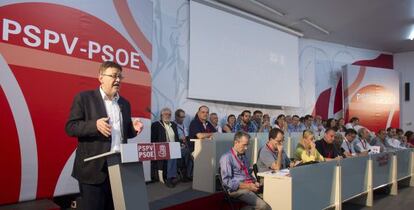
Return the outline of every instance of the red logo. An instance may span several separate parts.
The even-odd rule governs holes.
[[[137,143],[138,151],[138,157],[139,161],[154,160],[163,160],[170,159],[170,155],[169,144],[167,143],[142,143],[138,144]]]

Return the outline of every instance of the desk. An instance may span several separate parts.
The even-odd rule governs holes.
[[[257,174],[264,178],[264,190],[263,199],[274,209],[323,209],[331,207],[335,207],[335,209],[341,209],[341,203],[356,198],[360,199],[360,203],[371,207],[373,203],[373,190],[379,188],[391,185],[391,195],[397,195],[398,189],[398,181],[409,179],[409,185],[413,187],[414,185],[413,177],[414,173],[414,150],[410,149],[406,149],[393,152],[389,152],[369,155],[364,157],[356,157],[344,159],[337,161],[332,161],[309,165],[302,166],[290,169],[290,176],[282,176],[266,172]]]

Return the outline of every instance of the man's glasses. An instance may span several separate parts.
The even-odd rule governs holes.
[[[119,78],[120,80],[124,79],[123,75],[121,74],[114,75],[106,74],[101,74],[101,75],[110,77],[114,79],[115,79]]]

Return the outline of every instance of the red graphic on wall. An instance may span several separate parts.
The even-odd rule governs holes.
[[[59,177],[66,162],[77,146],[77,140],[69,137],[65,134],[64,128],[74,96],[81,91],[99,88],[98,78],[98,66],[105,60],[113,60],[122,65],[125,78],[121,86],[120,94],[129,100],[131,104],[131,110],[134,117],[150,118],[150,114],[146,110],[151,104],[151,77],[147,67],[138,51],[116,29],[96,17],[77,9],[50,3],[19,3],[0,7],[0,56],[5,59],[23,94],[26,103],[20,106],[28,107],[35,134],[36,156],[31,157],[37,161],[37,166],[21,166],[21,153],[31,152],[19,150],[26,147],[18,142],[26,136],[18,136],[15,124],[16,120],[29,120],[31,119],[15,119],[6,93],[0,88],[0,124],[0,131],[7,142],[7,147],[2,147],[0,154],[0,163],[7,168],[8,173],[0,173],[0,184],[4,193],[0,197],[0,204],[16,202],[19,200],[22,167],[37,167],[37,189],[36,198],[47,198],[52,197]],[[145,48],[148,52],[148,42]]]

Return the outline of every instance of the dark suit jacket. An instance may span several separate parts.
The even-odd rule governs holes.
[[[78,138],[78,144],[73,169],[72,176],[82,183],[89,184],[100,184],[108,177],[106,159],[102,158],[96,159],[85,163],[83,159],[110,151],[111,145],[111,137],[106,137],[97,130],[96,121],[101,118],[107,117],[105,106],[99,89],[88,91],[82,92],[75,96],[71,109],[69,118],[65,127],[66,132],[69,136]],[[130,105],[128,101],[122,97],[119,97],[118,103],[121,110],[123,120],[122,121],[123,132],[122,143],[127,143],[127,139],[135,137],[137,134],[132,125],[131,116]]]
[[[151,128],[151,142],[167,142],[167,134],[165,129],[161,123],[163,123],[161,121],[157,121],[152,123]],[[163,170],[163,174],[165,178],[166,177],[167,169],[166,161],[151,161],[151,175],[153,180],[157,180],[156,175],[156,171],[159,170]],[[171,122],[172,125],[171,125],[175,135],[174,141],[177,142],[182,142],[179,140],[177,126],[174,122]]]
[[[161,123],[163,122],[159,121],[155,121],[157,122],[153,122],[151,126],[151,142],[166,142],[167,140],[166,131],[162,124]],[[171,126],[174,132],[175,136],[174,142],[180,142],[179,140],[177,126],[174,122],[171,122]]]

